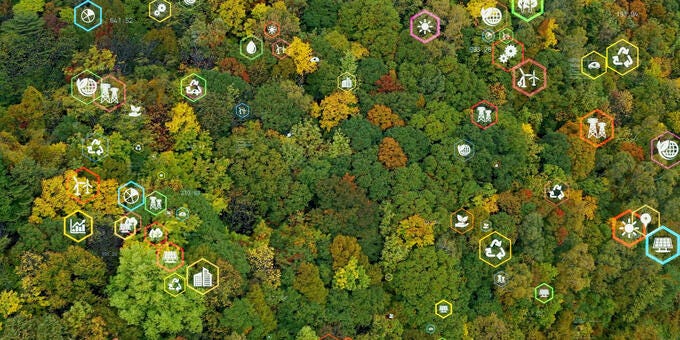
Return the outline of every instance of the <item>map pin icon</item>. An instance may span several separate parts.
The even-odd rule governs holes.
[[[650,214],[649,213],[645,213],[640,216],[640,220],[646,227],[652,220],[652,218]]]

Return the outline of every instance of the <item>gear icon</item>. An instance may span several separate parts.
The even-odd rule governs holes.
[[[508,62],[509,58],[508,58],[507,54],[501,54],[503,55],[499,56],[499,61],[504,64]]]
[[[507,56],[508,59],[513,57],[516,56],[517,52],[517,47],[513,45],[509,45],[505,47],[503,55],[506,56]]]

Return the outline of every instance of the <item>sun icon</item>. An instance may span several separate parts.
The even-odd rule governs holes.
[[[622,221],[620,222],[624,225],[618,228],[623,231],[621,235],[624,237],[631,239],[637,238],[641,233],[638,226],[637,228],[635,225],[637,222],[637,220],[633,221],[633,219],[629,217],[628,221]]]
[[[431,21],[425,18],[422,18],[418,23],[418,29],[419,33],[423,35],[432,34],[432,30],[433,26]]]

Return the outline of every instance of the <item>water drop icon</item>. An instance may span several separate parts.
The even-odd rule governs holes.
[[[257,51],[257,47],[253,40],[249,41],[247,45],[246,46],[246,52],[249,54],[255,54]]]

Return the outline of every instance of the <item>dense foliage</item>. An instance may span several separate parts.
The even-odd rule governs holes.
[[[611,217],[646,204],[660,211],[663,225],[680,232],[680,171],[663,169],[649,159],[650,140],[667,130],[680,132],[680,3],[675,0],[545,1],[545,13],[528,23],[513,17],[509,27],[525,46],[525,55],[547,66],[548,88],[530,98],[512,89],[512,75],[493,65],[482,36],[479,9],[496,1],[365,0],[199,1],[192,9],[173,1],[173,16],[160,24],[147,16],[148,2],[101,0],[105,23],[89,33],[73,26],[73,2],[58,0],[0,1],[0,244],[0,339],[264,339],[316,339],[326,334],[357,339],[582,339],[673,339],[680,334],[680,259],[662,266],[645,256],[644,242],[629,249],[612,239]],[[152,215],[139,208],[145,226],[154,221],[163,225],[171,242],[184,250],[185,265],[175,271],[183,276],[188,265],[203,258],[220,267],[219,287],[202,296],[191,290],[174,297],[163,290],[164,278],[171,274],[157,265],[156,251],[142,233],[124,241],[114,235],[112,226],[125,212],[117,202],[117,187],[131,180],[167,196],[169,214]],[[112,75],[126,83],[127,104],[110,113],[70,97],[72,77],[87,69],[101,76]],[[639,47],[640,67],[623,77],[611,71],[594,81],[580,74],[580,58],[593,50],[603,54],[608,44],[625,38]],[[478,259],[479,222],[486,220],[513,241],[513,259],[495,269]],[[597,108],[615,117],[616,137],[597,149],[579,138],[579,118]],[[84,166],[101,176],[99,197],[83,205],[69,197],[65,173]],[[425,45],[409,36],[409,18],[424,8],[441,17],[442,35]],[[64,217],[79,208],[94,217],[94,234],[79,244],[64,236]],[[484,98],[499,107],[499,123],[483,131],[470,121],[470,107]],[[208,95],[194,102],[180,95],[180,80],[193,72],[207,80]],[[290,43],[283,59],[273,56],[261,29],[270,21],[278,22],[282,38]],[[96,162],[83,156],[81,143],[94,134],[108,139],[108,156]],[[544,199],[544,187],[556,178],[570,185],[569,200],[556,207]],[[264,55],[252,61],[239,53],[241,39],[251,34],[264,39]],[[451,229],[451,214],[462,207],[474,214],[476,226],[464,235]],[[554,287],[555,298],[544,305],[534,299],[534,287],[544,282]],[[465,162],[455,151],[461,139],[474,143],[474,156]],[[337,88],[341,73],[356,74],[356,89],[347,92]],[[453,314],[443,320],[433,312],[439,300],[451,301]],[[504,289],[494,285],[493,274],[502,269],[510,279]],[[251,112],[246,118],[233,114],[237,103],[249,104]],[[143,108],[142,116],[131,116],[129,103]],[[189,218],[172,216],[182,207]]]

